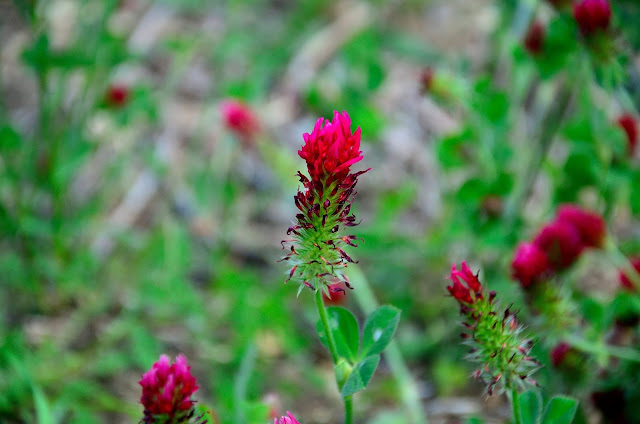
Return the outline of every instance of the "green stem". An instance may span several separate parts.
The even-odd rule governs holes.
[[[401,352],[397,343],[393,340],[384,352],[385,358],[400,390],[402,399],[410,416],[410,422],[417,424],[428,424],[428,420],[424,412],[420,399],[417,387],[405,362]],[[363,311],[368,315],[376,309],[379,305],[371,288],[367,279],[357,266],[350,264],[348,269],[349,273],[349,277],[355,288],[356,298]]]
[[[322,291],[319,286],[316,290],[315,296],[316,304],[325,336],[327,340],[333,361],[334,365],[337,364],[339,356],[337,350],[329,322],[327,312],[323,300],[322,295]]]
[[[630,348],[607,345],[603,343],[594,342],[569,334],[564,339],[573,347],[583,352],[588,353],[605,358],[611,357],[615,357],[635,362],[640,362],[640,351]]]
[[[344,423],[347,424],[352,424],[353,420],[353,404],[352,395],[344,397],[345,415],[345,419]]]
[[[522,424],[522,420],[520,412],[519,394],[518,393],[516,389],[512,389],[511,393],[512,407],[513,412],[514,424]]]

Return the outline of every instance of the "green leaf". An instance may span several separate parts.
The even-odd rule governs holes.
[[[342,396],[346,397],[366,388],[374,373],[378,365],[380,359],[380,355],[372,355],[365,358],[354,367],[352,372],[346,381],[341,391]]]
[[[352,362],[357,361],[359,346],[360,345],[358,324],[352,313],[346,309],[338,307],[331,307],[327,309],[329,319],[329,323],[339,356],[347,359]],[[322,327],[322,323],[318,320],[317,329],[321,342],[328,347],[328,344]]]
[[[542,414],[542,401],[539,393],[532,391],[528,391],[518,396],[519,404],[519,411],[513,411],[519,413],[522,424],[537,424],[539,421]]]
[[[362,357],[381,353],[391,341],[399,322],[400,316],[400,310],[390,305],[383,305],[370,314],[365,324],[363,335]]]
[[[550,401],[546,409],[542,424],[570,424],[573,420],[577,410],[578,404],[578,400],[568,397],[557,396]]]
[[[37,424],[53,424],[54,420],[49,403],[44,394],[40,388],[34,385],[33,389],[34,401],[37,419]]]

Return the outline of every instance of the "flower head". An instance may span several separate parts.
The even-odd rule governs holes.
[[[127,103],[128,98],[129,100],[130,91],[128,87],[124,85],[120,84],[113,84],[108,87],[106,95],[106,102],[109,106],[116,107],[120,107]]]
[[[640,136],[637,122],[634,117],[634,116],[629,113],[625,113],[618,118],[617,123],[626,133],[629,147],[628,150],[632,155],[634,152]]]
[[[606,225],[604,220],[600,215],[571,204],[567,204],[560,207],[557,212],[557,220],[567,222],[573,225],[577,230],[580,235],[582,244],[586,247],[602,247],[606,234]]]
[[[305,133],[303,136],[305,143],[298,152],[299,156],[306,161],[309,178],[298,171],[299,178],[304,187],[294,197],[294,201],[300,213],[296,214],[296,223],[288,229],[287,234],[293,235],[293,239],[282,241],[290,243],[290,253],[281,260],[291,260],[293,266],[289,272],[289,278],[298,277],[304,285],[315,290],[320,287],[328,294],[328,285],[340,280],[350,289],[349,282],[340,270],[354,260],[344,250],[346,246],[357,247],[359,239],[353,234],[345,234],[345,229],[358,225],[355,217],[351,212],[352,199],[359,175],[369,170],[351,173],[350,166],[362,159],[360,149],[360,127],[353,133],[350,127],[351,122],[348,114],[335,112],[333,122],[319,118],[311,134]]]
[[[292,414],[288,411],[287,412],[287,417],[283,416],[278,420],[279,419],[274,419],[274,424],[300,424]]]
[[[468,331],[461,334],[466,343],[473,347],[467,359],[480,364],[480,368],[473,374],[475,378],[481,378],[488,384],[487,389],[489,395],[504,388],[526,383],[537,384],[530,376],[540,365],[538,361],[529,355],[534,341],[523,337],[522,328],[518,323],[515,313],[508,308],[501,311],[495,301],[497,294],[492,291],[485,297],[482,285],[478,279],[477,274],[473,274],[464,261],[459,272],[454,264],[450,278],[455,282],[452,286],[447,287],[450,293],[460,303],[460,313],[463,317],[463,325]],[[461,280],[467,283],[462,285]]]
[[[183,355],[178,355],[175,362],[171,365],[166,355],[161,355],[158,361],[154,363],[151,369],[143,375],[139,383],[142,387],[142,395],[140,400],[144,408],[144,423],[166,422],[171,423],[187,423],[194,415],[194,401],[190,399],[198,388],[195,377],[191,375],[186,359]]]
[[[450,278],[453,283],[451,286],[447,286],[447,290],[456,300],[462,304],[470,304],[475,302],[483,297],[482,290],[482,286],[479,281],[478,276],[473,274],[464,260],[461,264],[461,271],[457,270],[457,265],[453,263]]]
[[[551,266],[556,269],[563,269],[573,264],[580,254],[583,248],[581,237],[577,228],[571,222],[556,220],[544,226],[535,238],[534,243],[540,249],[545,252]]]
[[[633,291],[637,290],[637,288],[630,279],[624,272],[620,271],[619,276],[620,285],[624,288]],[[634,269],[640,274],[640,257],[636,257],[630,261]]]
[[[260,130],[260,124],[257,117],[248,105],[237,100],[231,100],[233,99],[223,101],[220,106],[220,110],[225,126],[239,137],[242,142],[250,142]]]
[[[611,9],[608,0],[581,0],[573,4],[573,10],[574,18],[583,36],[588,37],[600,32],[606,32],[609,28],[611,17]]]
[[[528,52],[534,56],[542,52],[544,45],[545,33],[545,29],[543,25],[539,20],[535,20],[531,25],[528,30],[523,41],[525,47]]]
[[[359,127],[352,134],[351,129],[351,120],[346,112],[341,113],[335,112],[332,123],[323,118],[318,119],[311,134],[307,133],[303,134],[304,144],[298,152],[299,156],[306,161],[311,180],[320,181],[338,179],[343,179],[349,172],[350,166],[361,160],[360,142],[361,132]]]
[[[512,264],[512,276],[521,283],[523,288],[527,288],[544,277],[550,267],[548,258],[546,253],[535,244],[526,242],[519,245],[516,250]]]

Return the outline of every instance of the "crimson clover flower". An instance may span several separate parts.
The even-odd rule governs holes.
[[[299,212],[296,216],[296,222],[287,231],[287,235],[293,235],[292,239],[282,241],[284,249],[284,243],[290,243],[290,253],[283,258],[292,264],[287,281],[295,277],[302,282],[300,289],[305,286],[315,290],[319,288],[328,294],[328,284],[341,280],[350,288],[349,282],[340,270],[354,260],[344,250],[345,246],[357,247],[358,239],[355,235],[346,233],[348,228],[358,225],[355,217],[351,212],[352,199],[359,175],[369,170],[351,173],[351,166],[362,159],[360,148],[360,128],[351,132],[351,120],[346,112],[334,112],[334,118],[331,122],[322,118],[318,119],[312,132],[302,135],[305,142],[298,152],[299,156],[306,161],[309,177],[299,172],[297,174],[303,186],[293,198]]]
[[[611,8],[607,0],[581,0],[573,4],[573,15],[583,36],[588,37],[592,36],[599,32],[606,32],[610,26],[611,16]]]
[[[606,225],[604,219],[599,214],[587,210],[572,204],[566,204],[559,207],[556,214],[557,220],[567,222],[573,225],[577,230],[580,235],[582,244],[587,247],[599,248],[603,246],[606,234]]]
[[[113,84],[108,87],[106,95],[106,102],[109,106],[116,107],[120,107],[125,105],[129,98],[130,94],[130,89],[126,85],[120,84]]]
[[[552,267],[559,270],[567,267],[574,263],[582,251],[584,246],[583,246],[580,233],[574,224],[566,221],[557,220],[545,225],[534,239],[534,244],[546,253],[548,259]]]
[[[635,150],[637,144],[640,137],[640,131],[636,120],[632,114],[628,113],[623,113],[617,120],[618,125],[624,130],[627,136],[628,146],[628,150],[631,156]]]
[[[536,245],[532,243],[525,242],[519,245],[516,250],[512,264],[512,276],[521,283],[523,288],[529,287],[534,283],[542,279],[547,273],[550,268],[548,258],[546,253]]]
[[[535,20],[528,29],[523,41],[525,48],[531,55],[535,56],[541,53],[543,49],[544,45],[545,35],[545,27],[539,20]]]
[[[205,424],[207,421],[199,421],[201,417],[195,417],[194,402],[191,397],[198,389],[195,377],[191,375],[185,356],[179,354],[174,364],[170,364],[169,358],[165,355],[161,355],[158,361],[154,363],[151,369],[143,375],[139,383],[142,387],[142,395],[140,401],[144,407],[144,417],[140,422],[146,424],[169,424],[190,423],[192,419],[200,424]]]
[[[300,424],[294,416],[288,411],[287,412],[287,416],[282,416],[280,419],[274,418],[274,424]]]
[[[485,296],[483,287],[478,278],[478,274],[473,274],[464,261],[459,271],[454,263],[450,277],[454,284],[447,287],[448,291],[460,304],[460,313],[463,318],[463,325],[467,331],[460,335],[471,348],[468,359],[481,364],[479,369],[473,373],[475,379],[481,378],[487,385],[487,391],[489,395],[507,388],[514,388],[526,383],[536,385],[536,381],[531,378],[531,374],[541,366],[539,362],[529,354],[535,342],[522,336],[523,328],[517,323],[516,314],[510,307],[503,311],[495,301],[497,294],[493,291]]]
[[[220,111],[224,123],[227,128],[238,136],[243,143],[250,145],[254,138],[260,130],[260,124],[259,120],[251,108],[244,103],[237,100],[229,99],[224,101],[220,105]]]

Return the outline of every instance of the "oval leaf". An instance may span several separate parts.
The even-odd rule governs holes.
[[[339,356],[353,362],[357,360],[360,342],[359,337],[359,330],[357,320],[350,311],[346,309],[338,307],[329,307],[327,311],[330,326],[336,346],[337,351]],[[317,323],[317,329],[321,342],[328,347],[328,345],[320,319]]]
[[[563,397],[560,396],[552,398],[546,409],[542,424],[570,424],[573,420],[577,410],[578,402],[577,400],[569,397]]]
[[[363,336],[362,357],[381,353],[391,341],[399,322],[400,316],[400,310],[390,305],[384,305],[375,310],[367,319],[364,329]]]
[[[514,392],[514,395],[518,396],[519,404],[519,411],[514,411],[514,413],[520,413],[520,422],[523,424],[537,424],[540,420],[542,412],[542,401],[540,395],[534,391],[528,391],[520,395]]]
[[[380,359],[380,355],[372,355],[367,357],[355,365],[350,375],[347,379],[341,391],[343,397],[349,396],[365,388],[371,379],[378,365]]]

